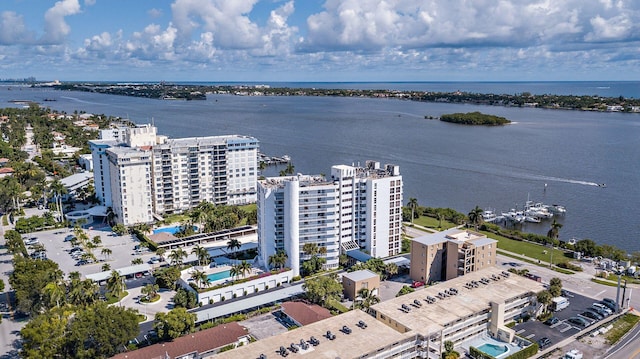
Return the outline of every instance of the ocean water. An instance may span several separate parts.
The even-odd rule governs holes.
[[[57,100],[42,105],[71,113],[75,110],[125,117],[137,123],[154,123],[161,134],[176,137],[240,134],[254,136],[260,140],[261,151],[268,155],[291,155],[296,172],[314,174],[328,174],[333,164],[363,164],[367,160],[398,164],[405,182],[404,199],[415,197],[421,206],[450,207],[465,213],[477,206],[499,212],[522,207],[527,199],[566,206],[568,214],[557,219],[563,224],[559,238],[564,240],[590,238],[601,244],[612,244],[628,251],[640,250],[640,221],[637,216],[640,199],[640,114],[604,113],[419,102],[385,99],[305,97],[246,97],[227,95],[209,95],[206,101],[167,101],[79,92],[62,92],[49,89],[11,88],[0,87],[0,103],[11,106],[7,101],[16,99],[41,101],[45,98]],[[408,89],[399,86],[409,86],[427,90],[433,86],[435,91],[465,91],[489,93],[551,93],[638,97],[639,83],[467,83],[450,83],[322,84],[328,88],[365,88]],[[479,111],[509,118],[514,124],[501,127],[470,127],[424,119],[425,115],[438,116],[445,113]],[[525,224],[523,230],[545,234],[549,228],[549,221],[538,224]],[[279,168],[270,168],[265,175],[277,174]],[[292,87],[313,87],[313,84],[292,84]]]

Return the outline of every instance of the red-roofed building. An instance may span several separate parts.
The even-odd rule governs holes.
[[[281,306],[281,311],[294,321],[297,325],[304,326],[328,318],[332,317],[331,313],[326,308],[313,304],[307,304],[303,302],[284,302]]]
[[[214,353],[219,349],[228,345],[243,342],[248,345],[249,339],[249,335],[247,329],[234,322],[230,323],[222,324],[215,327],[183,336],[172,341],[156,344],[133,351],[118,354],[111,359],[173,359],[182,358],[197,359]]]
[[[14,169],[10,167],[2,167],[4,168],[0,168],[0,178],[3,178],[14,174]]]

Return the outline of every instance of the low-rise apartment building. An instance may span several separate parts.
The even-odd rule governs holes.
[[[497,241],[477,232],[453,228],[448,230],[411,239],[411,253],[410,276],[412,280],[430,283],[444,281],[468,274],[481,269],[494,266],[496,262]]]

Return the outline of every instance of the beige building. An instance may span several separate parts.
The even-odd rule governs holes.
[[[355,300],[360,290],[364,288],[372,291],[374,295],[377,295],[380,287],[380,277],[378,274],[368,270],[353,271],[355,272],[346,273],[342,275],[342,283],[345,296],[351,300]]]
[[[411,242],[411,255],[410,276],[412,280],[430,283],[448,280],[496,265],[496,255],[497,241],[477,232],[454,228],[449,230],[414,238]]]
[[[515,341],[517,345],[511,345],[509,355],[519,350],[518,343],[520,339],[514,336],[514,331],[503,325],[533,311],[536,305],[536,293],[544,289],[541,283],[520,276],[509,274],[493,266],[483,270],[380,303],[370,307],[370,315],[357,309],[264,339],[210,357],[215,359],[260,358],[261,353],[268,358],[279,357],[280,346],[295,358],[302,354],[306,359],[349,358],[359,359],[408,358],[440,359],[444,348],[444,341],[451,340],[460,352],[466,341],[483,335],[508,342]],[[311,345],[311,335],[317,340],[316,345]],[[434,301],[426,301],[430,297],[434,297]],[[477,281],[477,286],[468,285]],[[295,346],[295,355],[291,348]]]

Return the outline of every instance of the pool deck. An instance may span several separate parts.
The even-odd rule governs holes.
[[[208,276],[209,275],[227,271],[231,270],[232,267],[228,265],[223,265],[219,266],[213,267],[206,266],[204,267],[196,266],[183,270],[181,274],[182,279],[188,283],[194,282],[191,279],[191,273],[195,270],[199,270],[203,272]],[[247,278],[264,272],[257,268],[252,267],[250,272],[244,276],[239,276],[235,278],[239,279]],[[230,280],[232,277],[229,277],[209,282],[209,286],[218,285]]]
[[[494,358],[499,359],[504,358],[517,352],[524,349],[516,345],[497,340],[490,337],[487,332],[485,333],[465,341],[460,344],[460,347],[464,349],[468,353],[470,345],[477,348],[484,344],[490,344],[500,346],[506,346],[509,350],[497,356]]]

